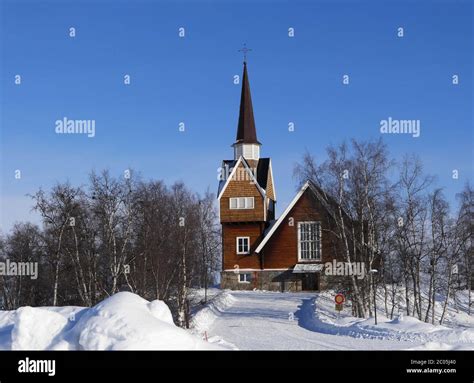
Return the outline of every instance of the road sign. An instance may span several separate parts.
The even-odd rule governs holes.
[[[336,311],[342,311],[343,309],[343,304],[336,304],[335,307]]]
[[[335,297],[335,303],[339,305],[343,304],[345,302],[345,298],[344,295],[339,293]]]

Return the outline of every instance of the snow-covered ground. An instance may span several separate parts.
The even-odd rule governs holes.
[[[13,311],[0,311],[0,350],[140,350],[198,350],[221,349],[218,345],[212,344],[204,341],[189,332],[178,327],[174,324],[168,307],[164,302],[157,300],[150,302],[134,294],[126,292],[120,292],[91,308],[71,307],[23,307]]]
[[[271,350],[348,350],[418,349],[461,349],[474,350],[474,316],[469,316],[463,311],[465,298],[460,293],[458,305],[449,307],[444,326],[428,324],[412,317],[396,317],[392,320],[379,313],[377,326],[372,318],[364,319],[352,317],[348,308],[338,315],[334,309],[334,292],[314,293],[280,293],[257,291],[244,292],[210,289],[208,296],[208,304],[203,304],[204,295],[201,290],[194,291],[191,301],[193,309],[192,330],[185,330],[177,327],[166,304],[158,300],[150,302],[134,294],[126,292],[118,293],[91,308],[75,307],[23,307],[13,311],[0,311],[0,350],[208,350],[212,349]]]
[[[451,309],[448,314],[450,327],[429,324],[412,317],[397,317],[392,320],[378,313],[378,325],[374,324],[374,318],[362,319],[352,317],[347,309],[338,315],[334,309],[333,293],[279,293],[255,291],[246,292],[224,291],[212,299],[209,304],[194,316],[193,323],[195,332],[224,347],[246,350],[364,350],[403,349],[463,349],[474,350],[474,317],[461,312],[457,314]]]

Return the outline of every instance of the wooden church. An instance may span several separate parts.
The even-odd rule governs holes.
[[[334,234],[334,207],[323,195],[323,191],[311,182],[306,182],[280,217],[275,220],[275,208],[277,197],[272,168],[271,158],[260,158],[261,144],[257,137],[246,61],[244,61],[239,117],[236,140],[233,145],[234,155],[233,160],[224,160],[222,164],[222,176],[219,183],[218,196],[222,229],[222,259],[221,288],[250,290],[255,289],[285,291],[320,290],[328,287],[332,280],[323,272],[324,264],[338,258],[339,251],[338,241]]]

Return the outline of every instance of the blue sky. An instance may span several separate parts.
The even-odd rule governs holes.
[[[69,180],[76,185],[86,184],[89,171],[108,168],[118,176],[128,167],[139,171],[144,179],[182,180],[195,191],[217,190],[216,173],[222,159],[232,158],[231,145],[235,139],[241,86],[233,84],[233,76],[242,72],[242,56],[237,51],[245,41],[252,50],[247,58],[258,137],[263,144],[262,155],[272,157],[278,200],[278,212],[282,211],[295,194],[293,167],[307,149],[323,161],[326,147],[350,138],[373,139],[380,137],[380,120],[388,118],[421,120],[421,136],[415,139],[409,135],[383,135],[392,156],[398,160],[406,153],[417,152],[424,162],[426,171],[436,176],[451,201],[467,180],[473,178],[473,76],[473,10],[471,1],[274,1],[176,1],[18,1],[0,0],[1,24],[1,226],[6,232],[16,220],[38,220],[30,211],[31,203],[26,194],[35,192],[39,187],[48,188],[57,181]],[[63,118],[96,120],[96,137],[55,134],[55,121]],[[131,75],[131,85],[123,85],[124,74]],[[343,74],[350,75],[350,85],[342,85]],[[15,168],[23,171],[21,180],[14,179]],[[452,180],[452,169],[459,169],[459,180]],[[405,37],[397,37],[397,27],[404,27]],[[459,85],[452,85],[452,74],[459,75]],[[21,86],[14,83],[16,74],[23,76]],[[69,37],[69,27],[76,28],[76,38]],[[177,129],[181,121],[187,126],[184,134]],[[179,27],[185,27],[185,38],[178,37]],[[288,132],[289,121],[295,122],[295,132]],[[290,27],[296,31],[293,39],[287,35]]]

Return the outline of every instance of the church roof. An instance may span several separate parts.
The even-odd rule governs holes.
[[[237,133],[236,140],[235,144],[241,143],[252,144],[260,144],[257,139],[251,95],[246,63],[244,60],[244,66],[242,82],[242,86],[239,117]]]
[[[268,174],[270,167],[270,158],[260,158],[258,162],[257,169],[257,182],[265,191],[267,187],[268,175]]]
[[[286,217],[291,211],[300,198],[301,198],[307,189],[311,191],[322,204],[324,207],[331,215],[334,219],[336,217],[336,213],[337,203],[332,197],[327,194],[318,186],[313,182],[307,181],[301,188],[292,201],[288,206],[281,216],[271,225],[265,233],[264,237],[255,251],[256,253],[260,253],[260,252],[269,240]]]
[[[335,198],[326,192],[319,186],[312,181],[308,180],[301,188],[294,198],[280,217],[270,225],[266,231],[265,231],[263,239],[255,250],[255,253],[260,253],[261,251],[284,220],[292,210],[293,208],[306,191],[309,190],[319,201],[332,218],[332,219],[337,220],[339,205]],[[350,218],[341,206],[343,216],[345,219],[345,226],[347,226],[350,220]],[[355,240],[354,239],[349,227],[348,228],[348,235],[351,240]],[[359,244],[355,245],[359,248]]]

